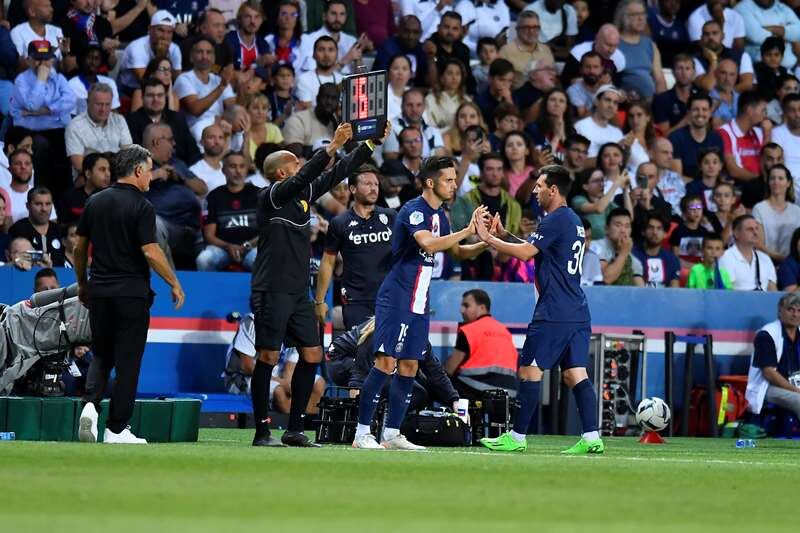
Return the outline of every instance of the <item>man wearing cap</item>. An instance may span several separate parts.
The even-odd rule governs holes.
[[[126,47],[121,61],[119,78],[120,88],[125,94],[130,94],[139,86],[148,63],[154,58],[160,56],[166,56],[171,63],[174,77],[181,71],[182,56],[178,45],[172,42],[176,19],[171,13],[165,10],[158,10],[151,18],[149,34],[133,41]]]
[[[11,29],[10,35],[20,57],[21,65],[25,66],[24,60],[29,54],[29,45],[32,41],[45,40],[49,42],[59,63],[62,59],[62,53],[58,46],[64,36],[61,28],[51,24],[53,13],[53,8],[50,0],[27,0],[25,7],[28,18],[27,22],[17,25]]]
[[[34,166],[38,185],[44,185],[56,194],[66,189],[63,185],[56,185],[55,180],[70,176],[64,141],[64,129],[70,123],[71,114],[76,104],[76,98],[65,77],[55,70],[55,50],[48,40],[36,40],[29,43],[27,53],[28,69],[19,74],[15,80],[10,105],[10,112],[14,125],[29,131],[34,143]]]
[[[622,131],[611,123],[617,113],[623,95],[617,88],[610,84],[601,86],[594,95],[595,107],[591,115],[579,121],[575,125],[576,132],[591,140],[591,144],[588,151],[587,167],[594,165],[599,148],[604,144],[610,142],[618,142],[623,136]]]

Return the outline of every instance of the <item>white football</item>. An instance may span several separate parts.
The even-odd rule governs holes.
[[[635,418],[638,425],[646,431],[661,431],[669,424],[671,416],[670,410],[666,403],[661,399],[657,397],[650,397],[642,400],[637,407]]]

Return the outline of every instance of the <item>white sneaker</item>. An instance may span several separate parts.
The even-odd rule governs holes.
[[[407,440],[405,436],[399,433],[398,435],[388,440],[383,441],[380,445],[387,449],[404,450],[415,451],[422,451],[426,450],[426,447],[414,444]]]
[[[98,413],[93,403],[89,402],[83,408],[80,415],[78,436],[80,442],[97,442],[97,432]]]
[[[106,427],[104,434],[104,443],[113,444],[147,444],[146,440],[142,438],[139,438],[132,434],[129,427],[125,427],[120,433],[115,433]]]
[[[352,443],[352,447],[358,449],[386,449],[378,443],[376,439],[373,435],[368,433],[356,438]]]

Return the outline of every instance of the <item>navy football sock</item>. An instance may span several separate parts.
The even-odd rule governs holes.
[[[358,424],[369,426],[371,424],[373,416],[379,402],[382,390],[389,376],[377,368],[373,366],[363,383],[360,391]]]
[[[531,421],[535,413],[539,403],[541,383],[540,381],[531,381],[523,380],[519,382],[517,395],[517,399],[520,405],[516,413],[513,427],[513,431],[521,435],[526,435]]]
[[[290,409],[289,419],[287,427],[288,431],[304,431],[304,421],[306,409],[312,392],[314,383],[316,379],[316,374],[318,363],[313,363],[307,362],[301,359],[298,362],[293,373],[291,383],[291,389],[292,397]]]
[[[269,390],[269,383],[274,366],[257,359],[251,379],[251,394],[256,431],[259,435],[265,433],[269,432],[268,416]]]
[[[587,433],[599,430],[598,419],[598,411],[597,398],[592,384],[588,378],[573,386],[572,391],[576,400],[578,410],[582,425],[583,433]]]
[[[410,401],[415,378],[403,376],[399,374],[395,374],[389,392],[389,403],[386,421],[386,428],[393,429],[399,429],[408,408]]]

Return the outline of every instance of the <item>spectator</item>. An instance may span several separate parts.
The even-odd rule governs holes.
[[[58,280],[56,272],[52,268],[46,267],[37,271],[34,278],[34,293],[60,288],[61,286]]]
[[[535,61],[531,61],[525,71],[527,79],[519,89],[515,90],[512,94],[512,98],[517,106],[520,108],[526,121],[534,120],[541,114],[540,109],[543,96],[553,90],[556,86],[558,82],[556,65],[549,59],[544,58]]]
[[[493,132],[489,134],[488,139],[492,151],[501,151],[503,140],[508,133],[521,130],[523,126],[522,118],[519,111],[515,105],[503,102],[495,108],[493,120],[495,128]]]
[[[742,215],[735,219],[732,226],[735,244],[726,250],[719,262],[719,266],[727,270],[730,275],[735,290],[754,291],[775,291],[777,278],[773,262],[767,254],[755,248],[761,239],[761,231],[758,223],[752,215]]]
[[[754,350],[750,363],[746,393],[746,397],[749,411],[757,415],[761,413],[764,403],[769,402],[780,406],[792,412],[796,416],[800,416],[800,389],[787,379],[800,370],[798,335],[798,327],[800,323],[800,295],[789,293],[782,296],[778,304],[778,319],[765,325],[757,332],[753,342]]]
[[[738,68],[732,59],[722,59],[715,71],[716,86],[710,91],[709,95],[714,103],[714,109],[712,121],[713,128],[718,128],[724,124],[735,119],[737,111],[740,94],[735,90],[735,86],[738,74]]]
[[[631,236],[631,215],[625,208],[618,208],[611,211],[608,216],[606,226],[606,235],[604,239],[593,241],[591,246],[600,259],[603,276],[603,283],[606,285],[643,287],[643,264],[632,254],[633,244]]]
[[[561,75],[562,84],[567,87],[576,79],[580,77],[580,61],[584,54],[590,51],[595,51],[600,55],[604,70],[613,80],[619,72],[623,71],[626,66],[624,54],[619,50],[620,36],[618,28],[612,24],[604,24],[599,29],[594,41],[583,42],[573,47],[570,52]]]
[[[263,11],[259,3],[251,1],[245,1],[239,5],[236,16],[236,29],[229,32],[224,36],[224,41],[229,50],[233,52],[232,62],[234,70],[241,71],[247,71],[252,68],[269,66],[275,59],[265,39],[258,36],[257,32],[262,24],[264,17]],[[214,43],[211,40],[212,48]]]
[[[700,196],[703,201],[705,212],[711,212],[716,211],[717,207],[714,201],[713,192],[717,184],[721,182],[722,162],[721,151],[714,147],[710,147],[702,150],[699,157],[699,164],[698,177],[686,184],[686,193]]]
[[[574,7],[563,0],[537,0],[528,5],[527,9],[537,14],[541,25],[539,40],[548,46],[557,60],[566,61],[570,50],[576,42],[575,38],[578,33],[578,28],[576,12]]]
[[[791,238],[789,254],[783,262],[779,265],[777,274],[778,278],[778,286],[779,290],[789,292],[796,292],[800,284],[800,228],[796,228],[793,232]]]
[[[270,105],[269,100],[265,95],[260,94],[250,95],[244,99],[244,106],[248,113],[250,120],[250,128],[246,133],[246,138],[245,155],[249,161],[254,161],[256,150],[261,144],[268,143],[283,144],[283,136],[280,130],[276,125],[269,121],[270,111]]]
[[[70,189],[62,196],[58,209],[59,224],[67,224],[78,221],[83,211],[85,203],[90,195],[109,186],[111,175],[111,163],[108,155],[101,153],[93,152],[88,154],[83,158],[82,167],[83,184]]]
[[[21,236],[26,239],[33,245],[31,249],[42,253],[47,266],[64,266],[64,256],[63,245],[60,238],[60,232],[56,223],[51,220],[53,212],[53,198],[49,190],[43,187],[35,187],[29,191],[27,196],[28,200],[26,205],[28,212],[28,216],[16,221],[9,230],[8,234],[11,241]]]
[[[514,73],[512,88],[518,90],[525,82],[525,75],[529,70],[528,66],[532,61],[547,60],[551,64],[555,61],[550,48],[540,40],[541,25],[539,15],[533,11],[526,10],[519,14],[516,24],[516,37],[501,48],[499,53],[500,57],[507,60],[513,65]]]
[[[170,125],[175,143],[175,156],[188,164],[193,164],[200,159],[201,155],[196,142],[189,129],[183,114],[175,111],[167,106],[168,87],[158,77],[147,77],[142,84],[142,106],[137,110],[125,115],[133,143],[141,144],[144,130],[149,124],[160,123]]]
[[[625,151],[627,157],[625,167],[630,174],[634,174],[641,163],[649,162],[649,156],[646,148],[656,139],[656,133],[649,104],[639,102],[631,102],[628,107],[625,124],[626,133],[618,143]]]
[[[5,115],[9,115],[9,101],[14,88],[14,80],[20,63],[19,56],[11,39],[9,29],[4,26],[0,26],[0,114]]]
[[[454,124],[456,112],[461,103],[472,100],[466,93],[465,83],[467,74],[465,66],[455,59],[448,59],[437,64],[440,71],[437,85],[425,98],[425,110],[424,121],[442,130],[449,128]]]
[[[688,18],[687,27],[690,40],[696,44],[700,41],[702,29],[705,22],[713,19],[721,25],[723,30],[723,43],[725,47],[743,50],[745,43],[745,27],[744,20],[738,12],[728,7],[730,0],[707,0],[704,4],[696,8]]]
[[[76,106],[72,113],[76,115],[86,112],[88,93],[91,88],[94,84],[101,83],[111,88],[113,96],[110,109],[115,110],[120,107],[120,103],[116,83],[113,79],[98,73],[99,69],[102,64],[102,49],[97,45],[91,43],[77,54],[78,65],[80,70],[78,74],[69,80],[69,86],[76,97]]]
[[[800,20],[791,8],[782,2],[774,0],[742,0],[733,8],[741,15],[745,25],[745,50],[754,59],[758,58],[760,46],[767,37],[774,36],[782,38],[789,42],[795,42],[800,40]],[[787,68],[793,68],[798,60],[791,48],[786,50],[782,64]]]
[[[63,31],[57,26],[51,24],[53,17],[53,8],[50,0],[27,0],[24,4],[27,21],[13,26],[10,35],[21,61],[30,56],[33,48],[29,45],[33,42],[42,41],[48,41],[57,63],[61,63],[63,59],[62,43],[64,36]],[[74,61],[72,65],[62,65],[62,71],[68,72],[75,67]],[[23,62],[21,68],[26,67]]]
[[[696,93],[697,89],[693,83],[695,76],[695,68],[692,56],[678,53],[673,60],[673,74],[676,82],[671,89],[655,95],[652,102],[653,116],[655,123],[656,129],[664,135],[669,135],[673,131],[684,127],[687,123],[687,107],[690,96]]]
[[[297,99],[294,93],[295,89],[295,71],[291,65],[287,63],[279,64],[274,65],[272,77],[273,85],[266,93],[270,101],[270,106],[272,113],[272,122],[279,127],[283,127],[286,121],[292,113],[297,104]]]
[[[516,392],[516,374],[518,354],[511,334],[508,329],[491,315],[491,301],[489,296],[483,289],[472,289],[462,294],[460,310],[463,321],[459,326],[455,347],[445,362],[445,368],[461,398],[476,400],[483,399],[485,390],[501,388],[514,396]]]
[[[315,100],[320,86],[324,83],[341,84],[343,77],[339,71],[337,60],[337,45],[333,38],[323,35],[314,42],[313,51],[313,59],[315,63],[315,67],[300,74],[297,79],[296,92],[298,103],[297,108],[301,110],[310,107]]]
[[[204,10],[199,16],[197,23],[198,32],[183,39],[181,44],[182,70],[187,71],[191,69],[190,57],[192,48],[197,39],[207,37],[215,44],[214,51],[215,62],[211,70],[217,74],[224,68],[234,62],[232,50],[225,40],[227,28],[224,15],[220,10],[212,7]],[[143,79],[148,77],[146,73]]]
[[[782,103],[783,111],[784,123],[772,130],[771,140],[784,148],[786,153],[785,163],[793,176],[800,176],[800,94],[787,94],[784,98]],[[800,184],[795,184],[795,195],[797,198],[800,191]]]
[[[339,90],[335,84],[326,83],[321,85],[317,95],[316,104],[314,108],[293,112],[289,118],[285,121],[282,132],[286,146],[297,153],[301,153],[305,150],[310,150],[316,139],[331,138],[338,123],[335,116],[339,103]]]
[[[152,59],[159,57],[168,57],[172,70],[172,77],[175,78],[181,72],[182,58],[179,46],[172,42],[176,21],[175,17],[167,11],[161,10],[154,13],[151,18],[148,35],[133,40],[125,49],[123,56],[120,62],[120,71],[118,79],[121,91],[129,96],[139,86],[144,76],[145,70]]]
[[[188,126],[193,132],[196,124],[213,123],[216,116],[222,115],[224,110],[235,103],[235,94],[230,85],[233,78],[233,68],[229,66],[222,70],[219,76],[210,71],[214,61],[214,44],[209,38],[199,38],[192,47],[191,56],[192,70],[179,75],[175,82],[175,92],[180,100],[181,106],[185,112]],[[195,138],[199,140],[201,128]]]
[[[789,170],[782,164],[776,164],[770,168],[767,174],[769,191],[764,200],[758,203],[753,207],[752,214],[762,228],[764,240],[762,250],[768,254],[775,264],[780,264],[791,252],[790,242],[793,231],[800,226],[800,207],[795,204],[793,177]]]
[[[695,84],[703,90],[709,91],[715,86],[715,71],[722,59],[731,60],[736,66],[738,76],[735,82],[734,90],[739,93],[752,89],[754,81],[754,72],[753,63],[749,55],[740,50],[726,48],[723,44],[722,26],[714,19],[704,24],[700,43],[701,47],[701,54],[694,59],[696,75]]]
[[[738,191],[741,204],[748,209],[752,209],[757,203],[761,201],[769,195],[768,178],[769,169],[776,164],[784,164],[784,151],[781,146],[773,142],[769,142],[762,147],[759,162],[760,173],[758,178],[739,184]]]
[[[615,195],[623,193],[624,190],[630,186],[629,177],[625,168],[625,160],[626,154],[622,147],[616,143],[605,143],[601,147],[598,153],[597,160],[597,167],[602,171],[604,176],[603,193],[613,189]],[[623,184],[617,187],[616,182],[621,179]]]
[[[615,24],[620,30],[620,36],[619,49],[625,57],[625,68],[618,73],[619,81],[618,85],[627,93],[630,100],[634,101],[643,100],[649,102],[654,94],[666,91],[667,87],[663,72],[660,53],[657,46],[649,36],[650,29],[647,24],[647,10],[644,0],[625,0],[618,4],[615,16]]]
[[[672,206],[661,197],[658,187],[658,167],[652,162],[640,164],[635,176],[637,186],[630,193],[633,210],[633,235],[642,236],[646,228],[645,223],[648,214],[654,212],[659,215],[662,220],[669,221],[672,217]],[[619,205],[623,203],[624,196],[618,194],[613,201]]]
[[[525,133],[518,131],[513,131],[506,135],[502,144],[502,154],[504,158],[505,180],[505,187],[511,196],[515,196],[520,187],[525,181],[533,178],[535,169],[532,157],[534,148],[530,140]]]
[[[426,87],[430,86],[429,73],[429,59],[420,40],[422,30],[419,19],[413,15],[406,15],[400,19],[396,35],[388,38],[383,45],[378,47],[372,69],[389,69],[392,58],[399,54],[408,57],[411,64],[411,77],[414,81],[414,86]]]
[[[682,268],[689,268],[702,260],[702,242],[704,237],[709,234],[709,230],[703,225],[703,201],[699,195],[688,194],[680,200],[680,205],[683,216],[681,223],[670,233],[669,242],[674,254],[680,257]]]
[[[796,94],[800,93],[800,81],[795,75],[787,74],[780,78],[777,84],[778,88],[774,98],[768,102],[767,109],[767,118],[773,122],[776,126],[783,124],[783,115],[782,102],[785,97],[791,94]],[[774,128],[773,135],[774,137]]]
[[[387,206],[397,209],[406,202],[419,194],[416,178],[422,167],[422,155],[423,139],[420,130],[412,125],[403,129],[399,136],[400,152],[398,158],[385,160],[381,169],[381,173],[402,188],[397,191],[399,200],[398,205],[387,204]]]
[[[691,47],[689,40],[687,29],[684,23],[685,19],[678,16],[681,8],[681,0],[658,0],[656,9],[650,9],[647,20],[654,42],[660,51],[662,64],[671,65],[675,56],[679,53],[687,53]]]
[[[469,127],[476,126],[480,127],[483,132],[487,132],[488,128],[484,120],[480,109],[476,103],[470,101],[466,101],[460,105],[456,113],[454,125],[444,133],[443,138],[445,150],[449,153],[455,156],[459,156],[465,148],[466,139],[465,134]]]
[[[561,88],[553,88],[543,96],[543,105],[534,124],[530,124],[527,129],[532,138],[533,144],[549,152],[560,159],[564,157],[566,149],[565,144],[567,137],[575,133],[571,107],[569,106],[567,94]]]
[[[737,117],[718,129],[723,142],[725,167],[729,176],[738,182],[747,182],[757,179],[759,175],[759,155],[764,144],[770,141],[772,125],[765,115],[766,105],[765,99],[755,91],[747,91],[740,96],[737,108]]]
[[[664,248],[663,243],[669,223],[668,219],[663,219],[659,213],[652,212],[645,215],[643,240],[641,244],[634,247],[633,254],[643,266],[644,275],[643,275],[645,287],[669,288],[678,288],[681,266],[680,262],[674,253]]]
[[[226,181],[224,185],[212,189],[206,198],[207,213],[202,230],[206,246],[197,257],[196,262],[198,271],[217,271],[224,270],[233,263],[239,265],[246,271],[251,271],[257,253],[258,231],[256,220],[258,197],[258,188],[246,182],[247,166],[246,158],[240,152],[230,152],[224,156],[222,166]]]
[[[680,216],[681,214],[680,202],[686,192],[685,179],[673,169],[674,164],[672,144],[667,138],[656,138],[650,148],[650,160],[655,163],[658,169],[658,177],[657,188],[660,196],[672,206],[672,210],[675,215]]]
[[[480,182],[480,170],[477,163],[482,154],[492,152],[491,143],[491,137],[481,126],[476,125],[466,128],[464,136],[465,144],[458,158],[456,170],[456,180],[458,187],[457,196],[460,196],[474,189]],[[519,121],[518,117],[514,117],[518,125]]]
[[[314,68],[312,58],[318,39],[324,36],[331,37],[337,46],[338,51],[336,59],[338,62],[337,67],[346,74],[351,72],[351,62],[360,66],[363,52],[371,50],[373,45],[363,33],[358,39],[344,30],[348,17],[345,0],[331,0],[325,3],[325,10],[322,18],[323,26],[317,30],[303,35],[302,47],[300,53],[305,59],[301,71],[308,71]]]
[[[462,41],[472,52],[477,49],[478,40],[482,38],[493,38],[509,28],[510,22],[510,13],[509,6],[504,2],[485,2],[470,0],[458,0],[455,5],[455,11],[461,15],[464,34]],[[518,19],[523,16],[519,14]]]
[[[222,128],[218,124],[213,124],[204,128],[201,139],[201,143],[203,148],[203,157],[196,163],[189,168],[190,172],[203,181],[206,185],[209,192],[225,185],[229,180],[224,172],[223,163],[223,158],[225,151],[226,138]]]
[[[514,67],[510,62],[502,58],[498,58],[491,64],[489,72],[489,86],[486,92],[476,95],[475,101],[481,109],[485,122],[492,125],[495,108],[500,104],[505,103],[514,104],[511,88],[513,83],[514,75]]]
[[[785,49],[785,43],[782,38],[772,36],[766,39],[761,46],[761,60],[754,65],[754,70],[756,74],[758,82],[758,89],[768,101],[775,99],[783,77],[790,75],[787,69],[781,65],[781,63]],[[777,105],[780,106],[780,99],[778,99]]]
[[[167,97],[166,102],[167,109],[177,112],[180,110],[180,100],[175,93],[172,75],[171,64],[167,58],[161,57],[152,60],[147,64],[142,82],[134,91],[131,97],[130,111],[134,112],[137,111],[143,106],[143,86],[149,79],[154,78],[162,82],[166,89],[166,93]],[[189,59],[189,55],[187,55],[187,60]]]
[[[591,224],[587,219],[582,217],[581,220],[585,232],[584,249],[584,254],[582,263],[581,278],[581,286],[592,286],[596,284],[602,284],[603,280],[603,275],[599,256],[591,247],[592,240],[594,237]]]
[[[15,80],[10,105],[10,114],[15,125],[29,131],[33,141],[34,166],[37,172],[37,184],[47,186],[58,194],[67,187],[68,171],[64,141],[64,130],[70,121],[70,115],[75,106],[75,94],[70,90],[67,80],[55,70],[54,51],[49,42],[44,40],[34,40],[29,45],[27,61],[28,69],[19,74]]]
[[[113,34],[117,36],[122,42],[129,42],[138,38],[148,32],[148,28],[152,15],[156,13],[157,8],[153,3],[142,0],[132,1],[99,3],[101,14],[107,18],[111,25]]]
[[[132,139],[125,119],[119,114],[112,112],[113,90],[107,85],[98,83],[91,87],[88,95],[86,112],[75,117],[66,128],[65,137],[67,153],[76,172],[82,171],[82,162],[85,155],[90,151],[115,153],[125,146],[132,144]]]
[[[709,233],[703,239],[703,260],[695,265],[690,269],[686,287],[693,289],[732,289],[733,285],[729,273],[724,269],[719,267],[719,259],[723,254],[725,249],[722,237],[716,233]]]
[[[174,140],[171,128],[164,124],[150,124],[143,133],[143,146],[150,151],[154,167],[150,188],[144,195],[154,206],[156,214],[156,233],[158,240],[169,260],[179,269],[192,269],[195,265],[195,259],[199,251],[197,245],[201,242],[200,225],[200,205],[198,198],[204,196],[208,191],[206,184],[192,173],[183,161],[178,160],[174,155]]]
[[[595,30],[591,23],[588,19],[590,18],[590,8],[588,0],[570,0],[570,4],[575,10],[577,22],[578,33],[575,39],[575,43],[581,43],[591,41],[595,38]]]
[[[395,33],[395,19],[393,9],[393,2],[390,0],[371,0],[366,2],[353,1],[353,9],[355,17],[356,26],[358,34],[366,34],[374,49],[382,46],[389,37]]]
[[[18,237],[11,240],[8,248],[5,253],[7,261],[3,266],[12,266],[22,271],[29,271],[35,266],[39,266],[47,268],[52,268],[52,261],[50,257],[43,254],[30,254],[33,250],[33,246],[29,240],[23,237]]]
[[[9,167],[11,178],[7,191],[10,201],[10,215],[13,223],[27,216],[27,199],[28,193],[33,187],[33,170],[32,157],[29,151],[22,149],[18,149],[9,156]],[[52,220],[56,220],[56,214],[54,209],[52,215]]]
[[[613,201],[618,188],[624,187],[628,177],[620,173],[605,193],[604,186],[605,180],[602,169],[596,168],[583,173],[580,184],[582,192],[573,197],[571,204],[572,208],[582,217],[589,221],[592,229],[592,234],[595,239],[601,239],[605,238],[606,221],[611,212],[621,207]],[[627,199],[630,203],[630,195],[628,194]]]
[[[576,110],[577,118],[583,118],[589,116],[594,109],[594,100],[597,90],[602,86],[610,83],[610,77],[604,68],[602,58],[599,53],[592,51],[588,51],[581,57],[579,71],[580,77],[575,79],[569,86],[567,90],[570,103]]]
[[[387,110],[387,118],[392,121],[402,113],[402,99],[411,78],[412,68],[412,64],[408,56],[402,54],[398,54],[389,59],[387,78],[388,83],[387,94],[388,101]]]
[[[746,214],[746,208],[741,204],[735,205],[737,201],[734,187],[732,183],[728,182],[720,182],[714,187],[713,196],[716,212],[707,212],[705,215],[711,226],[714,232],[720,234],[726,247],[733,244],[733,238],[732,229],[733,221],[740,216]]]
[[[70,0],[71,8],[60,22],[64,37],[69,44],[69,52],[65,55],[80,68],[81,62],[80,57],[86,54],[90,47],[95,47],[100,51],[100,55],[97,67],[105,72],[112,69],[117,61],[116,51],[120,45],[120,41],[114,37],[114,31],[108,19],[103,15],[97,13],[96,5],[88,0]],[[60,43],[57,40],[53,45],[57,47]],[[69,70],[62,68],[62,72],[69,72]],[[71,67],[68,63],[66,67]]]
[[[580,120],[575,125],[576,132],[592,141],[588,151],[587,165],[593,165],[601,146],[609,142],[616,143],[622,139],[623,133],[619,128],[613,125],[622,96],[621,92],[612,85],[602,85],[595,94],[595,108],[591,115]]]
[[[420,90],[415,88],[409,90],[403,95],[402,110],[402,115],[392,122],[393,131],[396,135],[391,135],[386,140],[383,146],[383,158],[388,159],[394,159],[398,157],[398,135],[405,127],[416,127],[421,131],[423,136],[422,157],[427,157],[431,155],[443,155],[443,142],[439,128],[426,123],[424,119],[425,109],[424,93]]]
[[[435,86],[438,78],[438,73],[435,67],[436,63],[448,59],[456,59],[466,66],[470,64],[471,51],[462,41],[463,35],[462,17],[457,11],[447,11],[442,16],[435,33],[424,43],[423,48],[427,56],[427,62],[429,70],[429,81],[431,86]],[[475,83],[470,70],[467,74],[466,85],[468,94],[475,94]]]
[[[478,40],[477,52],[479,63],[471,68],[473,77],[476,81],[476,86],[475,90],[477,94],[483,93],[488,89],[489,83],[489,69],[492,62],[499,57],[499,48],[497,42],[494,38],[485,37]]]
[[[700,174],[701,154],[713,149],[717,150],[721,155],[723,148],[722,139],[716,131],[710,130],[710,121],[713,104],[711,98],[704,94],[696,94],[689,97],[688,106],[687,125],[672,132],[668,137],[673,146],[674,154],[677,160],[682,161],[682,175],[686,178],[697,178]]]
[[[334,217],[329,226],[315,291],[315,312],[320,322],[324,323],[328,308],[326,297],[333,276],[338,254],[342,259],[341,289],[343,322],[346,330],[356,326],[375,314],[375,300],[379,288],[390,267],[392,250],[391,241],[396,215],[395,210],[376,206],[379,194],[379,182],[377,169],[365,165],[348,178],[348,188],[354,199],[352,206],[346,211]]]
[[[294,0],[281,0],[278,6],[277,27],[275,32],[266,36],[265,40],[270,50],[274,53],[276,64],[288,64],[293,68],[293,72],[302,69],[303,58],[300,52],[303,36],[303,25],[299,19],[300,11],[298,2]]]
[[[568,136],[564,143],[565,149],[565,153],[563,165],[569,172],[573,180],[586,168],[586,161],[588,154],[588,150],[591,143],[587,138],[582,135],[576,133]]]

